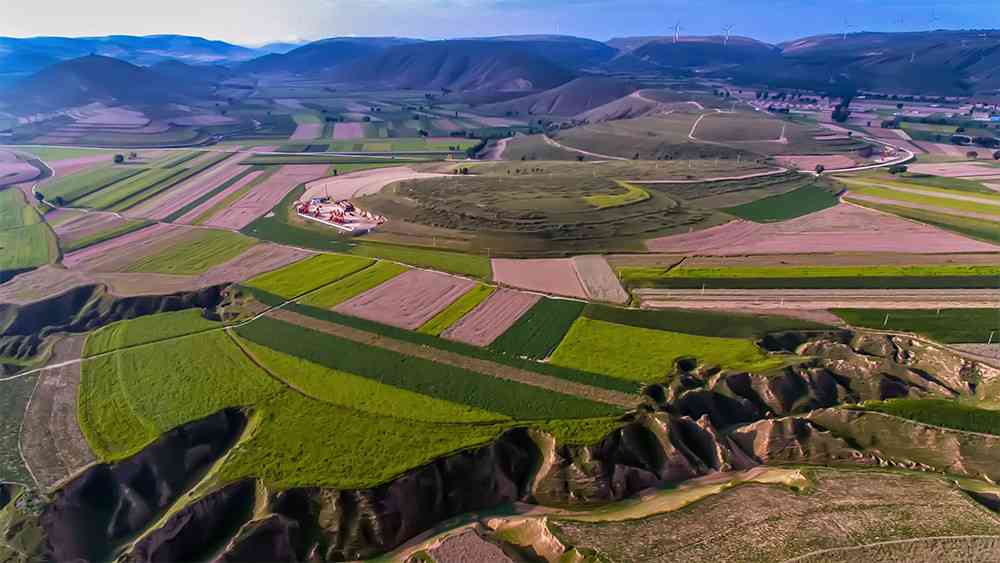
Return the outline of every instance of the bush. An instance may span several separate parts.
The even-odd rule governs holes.
[[[888,172],[893,175],[904,173],[908,171],[908,167],[904,165],[895,165],[888,168]]]

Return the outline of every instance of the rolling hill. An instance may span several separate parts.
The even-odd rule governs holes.
[[[375,55],[335,69],[332,78],[347,83],[368,84],[401,88],[434,89],[461,92],[482,90],[535,92],[550,89],[565,83],[574,77],[572,72],[535,53],[516,42],[465,40],[427,42],[391,47]]]
[[[484,38],[485,41],[492,41],[514,43],[523,48],[542,56],[563,67],[571,69],[578,69],[597,68],[613,59],[618,54],[616,49],[604,43],[588,39],[570,36],[554,35],[515,35]]]
[[[480,106],[477,110],[486,114],[501,115],[512,114],[521,115],[538,115],[573,116],[627,96],[640,88],[635,82],[602,77],[581,77],[549,90],[508,101]]]
[[[293,49],[283,54],[272,53],[249,61],[239,66],[239,70],[256,73],[285,72],[301,74],[325,71],[374,55],[390,47],[414,43],[418,41],[413,39],[385,37],[334,37],[310,43]]]
[[[196,85],[172,79],[151,69],[134,65],[114,58],[96,55],[89,55],[84,57],[58,63],[16,83],[0,92],[0,102],[5,102],[21,114],[79,106],[97,102],[109,104],[151,104],[182,100],[195,89]]]
[[[724,38],[719,36],[706,37],[682,37],[675,43],[672,38],[658,38],[638,44],[626,52],[627,56],[661,68],[705,68],[741,65],[773,64],[780,59],[780,51],[775,47],[752,39],[741,37],[731,37],[728,43],[724,43]]]

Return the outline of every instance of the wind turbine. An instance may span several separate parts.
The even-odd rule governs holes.
[[[932,9],[930,19],[931,28],[933,29],[936,22],[940,21],[941,18],[937,16],[936,11],[935,9]]]
[[[730,38],[731,33],[734,28],[734,25],[728,25],[723,28],[724,34],[724,47],[728,47],[728,42]]]
[[[681,28],[680,23],[678,20],[672,28],[674,32],[673,41],[673,43],[677,43],[679,39],[679,32]]]
[[[850,24],[848,20],[845,17],[844,22],[844,29],[842,37],[843,40],[846,40],[847,35],[849,29],[855,27],[854,25]]]

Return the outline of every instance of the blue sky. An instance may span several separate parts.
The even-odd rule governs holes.
[[[735,25],[733,33],[776,42],[814,34],[840,32],[848,25],[850,30],[895,31],[940,28],[1000,28],[1000,0],[750,0],[290,0],[175,0],[165,1],[131,0],[0,0],[0,36],[137,34],[174,33],[198,35],[247,44],[289,40],[307,40],[340,35],[388,35],[435,38],[527,33],[564,33],[604,40],[617,36],[663,34],[679,19],[683,34],[718,34],[725,25]]]

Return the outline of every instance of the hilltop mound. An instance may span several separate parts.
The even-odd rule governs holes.
[[[683,37],[676,43],[671,39],[656,39],[642,44],[629,52],[632,57],[662,67],[684,68],[769,63],[780,60],[780,51],[773,46],[747,38],[731,37],[728,44],[724,43],[724,38],[716,36],[708,37]]]
[[[572,116],[592,109],[629,95],[638,90],[639,86],[634,82],[602,77],[583,77],[546,91],[509,101],[482,106],[478,108],[482,113],[501,115],[510,113],[526,115],[545,115]]]
[[[553,35],[520,35],[487,38],[483,40],[490,41],[512,43],[538,54],[565,68],[578,69],[599,67],[616,56],[617,50],[609,45],[593,40],[571,36]]]
[[[333,74],[334,78],[343,82],[372,84],[401,88],[438,89],[455,91],[490,90],[531,92],[549,89],[565,83],[574,78],[571,72],[514,42],[454,40],[429,42],[392,47],[376,55],[336,69]]]

